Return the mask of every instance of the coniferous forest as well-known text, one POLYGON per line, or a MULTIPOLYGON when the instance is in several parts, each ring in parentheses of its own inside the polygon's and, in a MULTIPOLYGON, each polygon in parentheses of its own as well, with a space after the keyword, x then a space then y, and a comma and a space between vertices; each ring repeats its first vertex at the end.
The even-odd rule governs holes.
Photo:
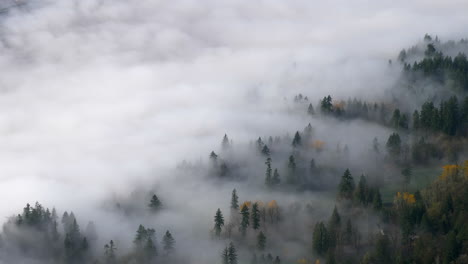
MULTIPOLYGON (((251 2, 164 3, 157 1, 59 1, 21 0, 0 5, 0 65, 4 73, 0 87, 0 189, 2 228, 0 232, 0 264, 92 264, 209 263, 232 264, 468 264, 468 32, 454 30, 429 34, 413 25, 404 27, 417 35, 409 40, 398 25, 389 34, 399 40, 392 40, 383 32, 380 40, 359 32, 359 41, 346 34, 314 32, 314 21, 323 19, 315 8, 335 14, 324 6, 311 6, 303 1, 280 4, 251 2)), ((360 20, 354 11, 377 12, 376 18, 386 21, 385 7, 343 4, 345 18, 360 20)), ((348 27, 358 32, 373 31, 361 23, 316 25, 325 32, 344 32, 348 27)), ((444 13, 437 21, 452 21, 444 13)), ((456 25, 466 21, 454 14, 456 25)), ((454 8, 468 11, 467 5, 454 8)), ((382 31, 387 27, 375 25, 382 31)))

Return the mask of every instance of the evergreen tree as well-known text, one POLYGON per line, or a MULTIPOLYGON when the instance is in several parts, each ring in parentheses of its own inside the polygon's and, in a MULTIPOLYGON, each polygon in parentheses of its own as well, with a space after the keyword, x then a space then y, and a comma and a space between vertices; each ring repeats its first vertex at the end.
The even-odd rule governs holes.
POLYGON ((395 133, 394 133, 390 135, 386 144, 388 151, 394 158, 398 157, 399 154, 400 156, 401 148, 401 140, 399 134, 395 133))
POLYGON ((406 186, 407 184, 408 186, 411 180, 412 173, 412 169, 410 165, 408 164, 407 163, 401 172, 402 176, 403 175, 406 186))
POLYGON ((114 243, 112 239, 109 243, 110 244, 106 244, 104 248, 105 248, 105 263, 108 264, 112 264, 116 263, 116 257, 115 252, 116 248, 114 243))
POLYGON ((156 257, 158 255, 157 248, 151 237, 149 237, 146 242, 146 244, 144 248, 144 255, 147 262, 153 262, 153 261, 156 257))
POLYGON ((257 237, 257 248, 260 252, 261 251, 265 250, 266 244, 266 237, 262 231, 260 231, 257 237))
POLYGON ((302 144, 302 140, 300 135, 298 131, 295 134, 295 135, 292 142, 292 146, 295 147, 300 147, 302 144))
POLYGON ((240 229, 243 235, 245 236, 247 228, 248 227, 250 223, 249 221, 250 215, 248 206, 245 204, 244 203, 241 207, 241 222, 240 229))
POLYGON ((288 177, 287 179, 289 184, 294 184, 296 181, 296 166, 295 159, 293 155, 290 155, 289 159, 288 168, 288 177))
POLYGON ((231 199, 231 209, 236 210, 240 209, 239 208, 238 197, 236 190, 237 189, 233 189, 231 199))
POLYGON ((373 202, 373 206, 374 210, 376 210, 378 211, 382 209, 382 201, 380 193, 381 192, 377 189, 374 193, 373 202))
POLYGON ((219 237, 221 233, 222 228, 224 225, 224 218, 220 209, 218 208, 215 215, 214 220, 215 223, 214 228, 216 235, 217 236, 219 237))
POLYGON ((281 181, 280 176, 277 169, 275 168, 273 175, 272 182, 275 185, 279 185, 281 181))
POLYGON ((360 179, 355 192, 355 198, 358 203, 363 205, 365 206, 367 205, 368 189, 367 183, 366 179, 364 175, 361 175, 360 179))
POLYGON ((332 98, 329 94, 328 96, 323 98, 321 102, 321 109, 322 113, 323 113, 327 114, 332 112, 333 110, 332 98))
POLYGON ((225 247, 225 248, 222 253, 222 264, 229 264, 229 252, 228 247, 225 247))
POLYGON ((349 169, 346 169, 339 185, 339 195, 338 193, 339 198, 350 199, 352 199, 353 194, 355 187, 355 185, 353 177, 352 177, 350 172, 349 169))
POLYGON ((264 145, 261 151, 262 155, 269 157, 270 155, 270 150, 267 145, 264 145))
POLYGON ((228 248, 228 254, 229 264, 237 264, 237 256, 236 249, 233 243, 231 241, 228 248))
POLYGON ((151 211, 154 212, 158 211, 161 207, 162 205, 159 199, 156 194, 153 194, 153 195, 150 201, 149 205, 148 205, 151 211))
POLYGON ((163 250, 164 248, 165 255, 169 255, 173 252, 174 248, 175 240, 172 235, 169 231, 170 230, 167 230, 163 238, 163 250))
POLYGON ((223 150, 226 150, 230 148, 230 144, 227 134, 225 134, 222 141, 221 145, 223 150))
POLYGON ((261 153, 264 146, 265 145, 262 140, 260 136, 256 142, 257 149, 259 153, 261 153))
POLYGON ((272 173, 271 163, 271 159, 272 158, 268 157, 265 163, 267 166, 265 175, 265 183, 267 186, 271 186, 273 184, 272 173))
POLYGON ((327 252, 328 248, 328 235, 327 230, 323 222, 320 222, 315 225, 313 235, 313 249, 320 255, 322 255, 327 252))
POLYGON ((312 103, 310 103, 308 107, 307 112, 309 115, 314 115, 315 113, 312 103))
POLYGON ((280 256, 276 256, 275 261, 274 259, 274 264, 280 264, 281 262, 280 258, 278 257, 280 256))
POLYGON ((420 127, 420 116, 418 111, 416 109, 413 114, 413 128, 414 130, 418 130, 420 127))
POLYGON ((326 264, 336 264, 335 255, 333 250, 328 250, 326 260, 326 264))
POLYGON ((258 204, 256 201, 252 206, 252 226, 254 230, 257 230, 260 226, 260 212, 258 208, 258 204))
POLYGON ((217 166, 218 155, 213 151, 212 151, 209 156, 212 167, 213 165, 214 167, 217 166))

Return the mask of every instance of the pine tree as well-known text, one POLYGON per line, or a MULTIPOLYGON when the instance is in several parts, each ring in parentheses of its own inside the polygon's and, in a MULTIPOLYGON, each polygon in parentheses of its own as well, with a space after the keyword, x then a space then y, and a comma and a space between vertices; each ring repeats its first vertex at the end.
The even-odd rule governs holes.
POLYGON ((289 159, 288 168, 288 183, 290 184, 294 184, 296 181, 296 166, 295 159, 293 155, 290 155, 289 159))
POLYGON ((267 156, 267 157, 270 156, 270 150, 267 145, 264 145, 261 151, 262 155, 267 156))
POLYGON ((280 256, 276 256, 275 261, 274 259, 274 264, 280 264, 281 262, 280 258, 278 257, 280 256))
POLYGON ((322 255, 327 252, 328 248, 328 234, 325 226, 323 222, 320 222, 315 225, 313 235, 313 249, 320 255, 322 255))
POLYGON ((367 205, 368 189, 367 183, 366 179, 364 175, 361 175, 360 179, 355 192, 355 198, 358 203, 365 206, 367 205))
POLYGON ((271 163, 271 159, 272 158, 268 157, 265 163, 267 166, 265 175, 265 183, 267 186, 271 186, 273 184, 272 173, 271 163))
POLYGON ((292 142, 292 146, 295 147, 300 147, 302 145, 302 141, 301 137, 299 133, 299 132, 298 130, 295 134, 295 135, 292 142))
POLYGON ((257 248, 260 252, 261 251, 265 250, 266 244, 266 237, 262 231, 260 231, 257 237, 257 248))
POLYGON ((373 206, 374 210, 378 210, 377 211, 382 209, 382 201, 380 193, 381 192, 377 189, 374 193, 373 202, 373 206))
POLYGON ((114 243, 112 239, 110 242, 110 243, 105 245, 105 263, 108 264, 112 264, 116 263, 116 257, 115 252, 116 248, 114 243))
POLYGON ((144 252, 145 258, 147 261, 148 262, 152 262, 157 255, 158 255, 157 248, 151 237, 149 237, 144 248, 144 252))
POLYGON ((236 190, 237 189, 233 189, 231 199, 231 209, 236 210, 240 209, 239 208, 238 197, 236 190))
POLYGON ((280 176, 277 169, 275 168, 273 175, 272 181, 273 185, 279 185, 281 181, 280 176))
POLYGON ((163 238, 163 248, 165 252, 165 255, 169 255, 173 252, 174 248, 175 240, 172 235, 169 231, 170 230, 167 230, 163 238))
POLYGON ((233 243, 231 241, 228 248, 228 254, 229 264, 237 264, 237 256, 236 249, 233 243))
POLYGON ((159 199, 156 194, 153 194, 153 195, 150 201, 149 205, 148 205, 151 211, 154 212, 158 211, 161 207, 162 205, 159 199))
POLYGON ((310 103, 308 107, 307 112, 309 115, 314 115, 315 113, 312 103, 310 103))
POLYGON ((228 247, 225 247, 222 253, 222 264, 229 264, 229 252, 228 247))
POLYGON ((221 233, 222 227, 223 225, 224 227, 224 218, 220 209, 218 208, 215 215, 214 220, 215 223, 214 228, 216 235, 219 237, 221 233))
POLYGON ((401 141, 400 137, 398 133, 394 133, 390 135, 386 144, 388 151, 394 158, 398 157, 399 153, 400 155, 401 147, 401 141))
POLYGON ((217 165, 218 155, 213 151, 212 151, 209 156, 211 163, 212 166, 216 166, 217 165))
POLYGON ((259 137, 256 142, 257 149, 259 153, 261 153, 264 146, 265 145, 262 140, 261 137, 259 137))
POLYGON ((248 227, 250 223, 249 221, 250 215, 248 206, 245 204, 244 203, 241 207, 241 222, 240 229, 243 235, 245 236, 247 228, 248 227))
POLYGON ((223 150, 226 150, 230 148, 230 144, 227 134, 225 134, 222 141, 221 145, 223 150))
POLYGON ((350 199, 352 199, 352 197, 354 190, 355 186, 353 177, 352 177, 350 172, 349 169, 346 169, 339 185, 339 198, 350 199))
POLYGON ((252 226, 254 230, 257 230, 260 226, 260 212, 258 208, 258 204, 256 201, 252 206, 252 226))

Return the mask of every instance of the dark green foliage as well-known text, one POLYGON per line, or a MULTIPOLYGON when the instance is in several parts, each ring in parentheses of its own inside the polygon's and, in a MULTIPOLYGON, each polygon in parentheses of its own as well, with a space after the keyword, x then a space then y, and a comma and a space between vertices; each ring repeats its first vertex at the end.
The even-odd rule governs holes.
POLYGON ((161 209, 161 205, 162 206, 161 202, 157 196, 158 195, 154 194, 151 199, 149 205, 148 205, 151 211, 154 212, 159 211, 157 210, 161 209))
POLYGON ((116 263, 116 253, 115 255, 116 248, 114 243, 112 239, 109 243, 104 246, 104 263, 108 264, 112 264, 116 263))
POLYGON ((327 252, 328 248, 328 242, 329 236, 326 228, 324 222, 320 222, 315 225, 313 235, 313 248, 318 255, 323 255, 327 252))
POLYGON ((327 95, 329 96, 323 98, 321 102, 321 112, 326 114, 331 113, 333 112, 333 108, 332 99, 330 95, 327 95))
POLYGON ((222 255, 222 264, 229 264, 229 252, 228 247, 225 247, 223 250, 221 257, 222 255))
POLYGON ((272 182, 273 185, 277 185, 280 184, 281 181, 280 176, 277 169, 275 168, 273 175, 272 182))
POLYGON ((387 149, 389 153, 392 157, 396 158, 400 155, 401 149, 401 141, 400 137, 398 133, 392 133, 389 137, 386 144, 387 149))
POLYGON ((233 189, 231 197, 231 209, 236 210, 240 209, 239 208, 238 197, 236 189, 233 189))
POLYGON ((315 111, 311 102, 308 107, 307 112, 309 115, 314 115, 315 113, 315 111))
POLYGON ((225 134, 222 141, 221 145, 223 150, 226 150, 230 148, 230 142, 228 138, 227 134, 225 134))
POLYGON ((247 228, 250 224, 249 218, 250 220, 250 214, 249 209, 247 205, 243 205, 241 208, 240 215, 241 213, 241 220, 240 229, 241 233, 245 236, 247 229, 247 228))
POLYGON ((175 239, 173 237, 171 233, 167 230, 163 238, 162 245, 163 243, 163 248, 165 255, 170 255, 174 250, 175 239))
POLYGON ((296 132, 293 139, 292 144, 293 147, 300 147, 302 144, 302 140, 300 135, 298 131, 296 131, 296 132))
POLYGON ((374 253, 374 257, 376 261, 376 263, 383 264, 388 264, 392 263, 393 255, 391 249, 390 241, 387 235, 379 235, 377 239, 374 253))
POLYGON ((338 194, 338 198, 343 199, 352 199, 355 186, 354 180, 350 173, 349 169, 346 169, 341 179, 339 186, 338 194))
POLYGON ((215 215, 214 220, 215 224, 214 225, 215 235, 219 237, 221 233, 222 228, 224 225, 224 218, 220 209, 218 208, 215 215))
POLYGON ((289 184, 293 184, 296 183, 296 164, 295 159, 293 155, 290 155, 288 163, 288 172, 287 181, 289 184))
POLYGON ((270 156, 270 150, 267 145, 264 145, 261 151, 262 155, 267 156, 267 157, 270 156))
POLYGON ((228 256, 229 264, 237 264, 237 252, 235 247, 233 243, 231 241, 228 248, 228 256))
POLYGON ((257 249, 260 251, 264 251, 266 247, 266 243, 267 239, 263 232, 261 230, 257 236, 257 249))
POLYGON ((271 159, 272 158, 268 157, 265 163, 267 166, 265 174, 265 183, 268 187, 269 186, 273 185, 272 171, 271 164, 271 159))
POLYGON ((258 208, 258 204, 256 201, 252 206, 252 211, 251 216, 252 214, 252 228, 255 230, 259 229, 260 225, 260 212, 258 208))

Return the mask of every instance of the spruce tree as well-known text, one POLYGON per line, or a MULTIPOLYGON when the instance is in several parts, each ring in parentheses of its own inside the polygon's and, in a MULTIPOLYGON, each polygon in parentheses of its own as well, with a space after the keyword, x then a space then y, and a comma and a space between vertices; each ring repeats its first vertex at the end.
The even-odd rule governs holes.
POLYGON ((257 248, 260 252, 261 251, 265 250, 266 244, 266 237, 262 231, 261 230, 257 236, 257 248))
POLYGON ((236 210, 240 209, 239 208, 238 197, 236 189, 233 189, 231 199, 231 209, 236 210))
POLYGON ((237 254, 236 249, 233 243, 231 241, 228 248, 228 254, 229 264, 237 264, 237 254))
POLYGON ((222 264, 229 264, 229 252, 228 247, 225 247, 222 253, 222 264))
POLYGON ((309 115, 314 115, 315 113, 312 103, 310 103, 308 107, 307 112, 309 115))
POLYGON ((378 211, 382 209, 382 201, 380 193, 381 192, 377 189, 374 193, 373 202, 373 206, 374 210, 376 210, 378 211))
POLYGON ((271 186, 273 184, 272 173, 271 163, 271 159, 272 158, 268 157, 265 163, 267 166, 265 175, 265 183, 267 186, 271 186))
POLYGON ((149 205, 148 205, 151 211, 154 212, 158 211, 161 207, 162 205, 159 199, 156 194, 153 194, 153 195, 150 201, 149 205))
POLYGON ((240 229, 243 235, 245 236, 247 229, 250 223, 249 221, 250 215, 248 206, 245 204, 241 206, 241 222, 240 229))
POLYGON ((288 177, 287 179, 289 184, 293 184, 296 183, 296 166, 295 159, 293 155, 290 155, 288 165, 288 177))
POLYGON ((292 142, 292 146, 295 147, 300 147, 302 145, 302 141, 301 137, 299 133, 299 131, 296 131, 295 135, 292 142))
POLYGON ((270 156, 270 150, 267 145, 264 145, 261 151, 262 155, 267 156, 267 157, 270 156))
POLYGON ((353 177, 352 177, 350 172, 349 169, 346 169, 339 185, 339 195, 338 193, 339 198, 348 199, 352 199, 353 194, 355 186, 353 177))
POLYGON ((355 192, 355 198, 358 203, 365 206, 367 205, 368 189, 367 183, 366 179, 364 175, 361 175, 360 179, 355 192))
POLYGON ((257 230, 260 226, 260 212, 258 208, 258 204, 256 201, 252 206, 252 226, 254 230, 257 230))
POLYGON ((169 255, 173 252, 174 248, 175 240, 172 235, 169 231, 170 230, 167 230, 163 238, 163 250, 164 248, 165 255, 169 255))
POLYGON ((219 237, 221 233, 222 228, 224 225, 224 218, 220 209, 218 208, 215 215, 214 220, 215 223, 214 228, 216 235, 217 236, 219 237))
POLYGON ((323 256, 327 251, 328 249, 328 235, 327 230, 323 222, 320 222, 315 225, 313 235, 313 248, 318 254, 323 256))
POLYGON ((230 144, 227 134, 225 134, 222 141, 221 145, 223 150, 226 150, 230 148, 230 144))
POLYGON ((279 185, 281 181, 280 176, 277 169, 275 168, 273 175, 272 182, 273 185, 279 185))

